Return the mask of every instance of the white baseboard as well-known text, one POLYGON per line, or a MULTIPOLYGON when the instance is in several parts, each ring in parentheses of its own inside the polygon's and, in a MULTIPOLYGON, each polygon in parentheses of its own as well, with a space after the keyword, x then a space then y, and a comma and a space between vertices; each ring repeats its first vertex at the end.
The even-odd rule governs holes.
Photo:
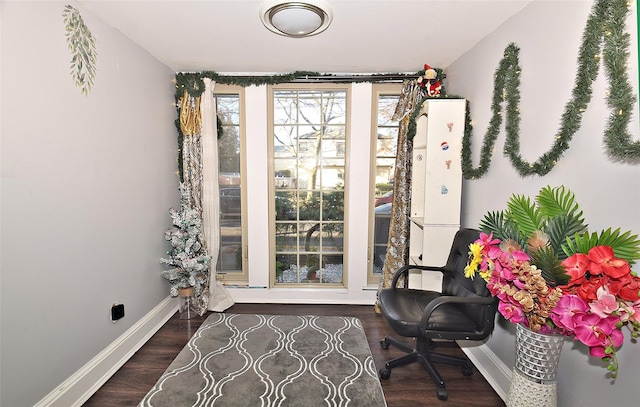
POLYGON ((171 297, 167 297, 147 314, 106 348, 36 404, 34 407, 79 407, 91 397, 105 382, 171 318, 178 308, 177 300, 171 297))
POLYGON ((478 345, 477 342, 461 340, 457 342, 463 351, 500 397, 504 400, 506 400, 511 382, 511 371, 495 354, 485 343, 478 345))

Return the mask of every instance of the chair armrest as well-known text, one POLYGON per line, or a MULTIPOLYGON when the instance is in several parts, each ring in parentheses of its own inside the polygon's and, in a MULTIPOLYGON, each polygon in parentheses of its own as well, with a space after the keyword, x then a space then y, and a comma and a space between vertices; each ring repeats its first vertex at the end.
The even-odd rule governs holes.
POLYGON ((416 269, 434 271, 444 272, 444 267, 427 266, 419 265, 406 265, 397 270, 394 274, 392 280, 391 284, 391 288, 397 288, 397 284, 401 276, 404 275, 404 288, 408 288, 408 271, 412 269, 416 269))
POLYGON ((497 301, 497 298, 490 296, 486 297, 472 296, 467 297, 457 296, 441 296, 429 302, 424 311, 420 322, 420 326, 426 326, 431 315, 435 309, 442 305, 447 303, 468 304, 490 305, 497 301))

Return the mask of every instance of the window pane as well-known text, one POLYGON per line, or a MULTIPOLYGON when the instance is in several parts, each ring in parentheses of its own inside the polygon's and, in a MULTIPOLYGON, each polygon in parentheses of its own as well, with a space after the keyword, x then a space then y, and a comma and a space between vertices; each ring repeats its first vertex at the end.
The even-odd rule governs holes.
POLYGON ((276 247, 279 252, 296 252, 298 247, 297 238, 297 232, 298 224, 294 222, 276 222, 276 247))
POLYGON ((322 217, 324 221, 344 221, 344 191, 337 190, 332 192, 323 192, 323 208, 322 217))
POLYGON ((320 191, 309 191, 301 195, 298 205, 299 213, 300 220, 313 220, 320 221, 320 191))
POLYGON ((382 274, 382 269, 386 253, 391 213, 391 202, 393 198, 393 181, 395 169, 398 131, 398 121, 392 119, 399 99, 400 90, 399 86, 397 94, 378 94, 377 109, 373 114, 377 117, 376 121, 377 125, 374 130, 376 154, 374 174, 375 179, 374 204, 374 227, 372 239, 373 247, 373 259, 368 280, 371 285, 378 282, 382 274))
POLYGON ((218 140, 219 179, 218 179, 220 199, 220 247, 216 269, 219 275, 227 279, 246 279, 243 269, 243 245, 241 173, 242 164, 241 159, 240 103, 240 94, 214 94, 217 111, 217 116, 222 129, 222 133, 218 140))
POLYGON ((291 192, 275 191, 275 201, 276 221, 293 220, 297 220, 297 192, 291 192))
POLYGON ((293 126, 279 126, 274 128, 274 157, 295 157, 297 154, 297 148, 296 144, 297 134, 296 135, 297 128, 293 126))
POLYGON ((346 90, 321 90, 303 86, 297 90, 273 90, 273 160, 275 180, 273 195, 275 211, 275 284, 343 284, 344 223, 344 204, 346 140, 346 90))
POLYGON ((275 179, 275 188, 282 189, 287 189, 296 188, 297 181, 296 178, 297 170, 296 166, 298 161, 294 159, 274 159, 275 179))

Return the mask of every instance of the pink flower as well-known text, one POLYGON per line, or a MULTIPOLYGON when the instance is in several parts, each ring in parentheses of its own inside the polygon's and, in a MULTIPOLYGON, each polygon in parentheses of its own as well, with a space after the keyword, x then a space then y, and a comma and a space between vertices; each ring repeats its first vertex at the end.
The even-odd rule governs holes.
POLYGON ((620 330, 616 329, 612 331, 610 336, 606 338, 604 345, 600 346, 601 345, 590 347, 590 355, 596 357, 602 358, 610 356, 615 353, 615 349, 622 344, 624 340, 624 336, 620 330), (607 349, 609 345, 612 345, 614 348, 612 352, 606 352, 612 349, 607 349))
POLYGON ((498 311, 508 320, 513 323, 520 323, 524 321, 522 309, 514 304, 508 302, 500 301, 498 305, 498 311))
POLYGON ((629 305, 629 318, 628 318, 630 322, 640 322, 640 300, 639 300, 627 305, 629 305))
POLYGON ((480 232, 479 238, 478 240, 484 247, 494 246, 500 243, 500 239, 493 239, 493 234, 491 233, 487 235, 485 232, 480 232))
POLYGON ((620 304, 620 307, 618 311, 618 315, 620 316, 620 321, 623 323, 629 323, 640 322, 640 300, 633 302, 627 302, 620 304))
POLYGON ((616 324, 620 319, 612 316, 602 318, 595 314, 578 314, 574 316, 575 328, 575 337, 590 348, 597 347, 601 347, 606 348, 609 344, 609 336, 613 341, 615 347, 621 346, 623 337, 620 331, 616 329, 616 324), (620 333, 621 337, 613 334, 614 331, 620 333))
POLYGON ((593 301, 589 304, 591 312, 601 317, 601 318, 605 318, 610 315, 614 312, 619 308, 618 302, 615 296, 609 293, 608 289, 605 287, 600 287, 597 291, 597 300, 593 301))
POLYGON ((585 314, 589 309, 588 303, 578 296, 571 294, 565 294, 560 299, 550 315, 551 319, 558 327, 567 331, 572 334, 574 332, 576 325, 575 315, 585 314))
POLYGON ((530 260, 530 258, 525 252, 518 250, 511 252, 511 254, 514 260, 521 262, 528 261, 530 260))

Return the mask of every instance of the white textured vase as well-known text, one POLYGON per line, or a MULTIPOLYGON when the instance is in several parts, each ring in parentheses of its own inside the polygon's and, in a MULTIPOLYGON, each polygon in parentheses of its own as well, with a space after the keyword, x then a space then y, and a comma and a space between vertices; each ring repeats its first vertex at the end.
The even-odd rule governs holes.
POLYGON ((564 337, 554 334, 542 334, 534 332, 519 324, 516 328, 516 360, 512 375, 512 380, 506 403, 506 407, 523 407, 527 406, 546 407, 557 407, 557 388, 556 375, 561 352, 564 341, 564 337))

